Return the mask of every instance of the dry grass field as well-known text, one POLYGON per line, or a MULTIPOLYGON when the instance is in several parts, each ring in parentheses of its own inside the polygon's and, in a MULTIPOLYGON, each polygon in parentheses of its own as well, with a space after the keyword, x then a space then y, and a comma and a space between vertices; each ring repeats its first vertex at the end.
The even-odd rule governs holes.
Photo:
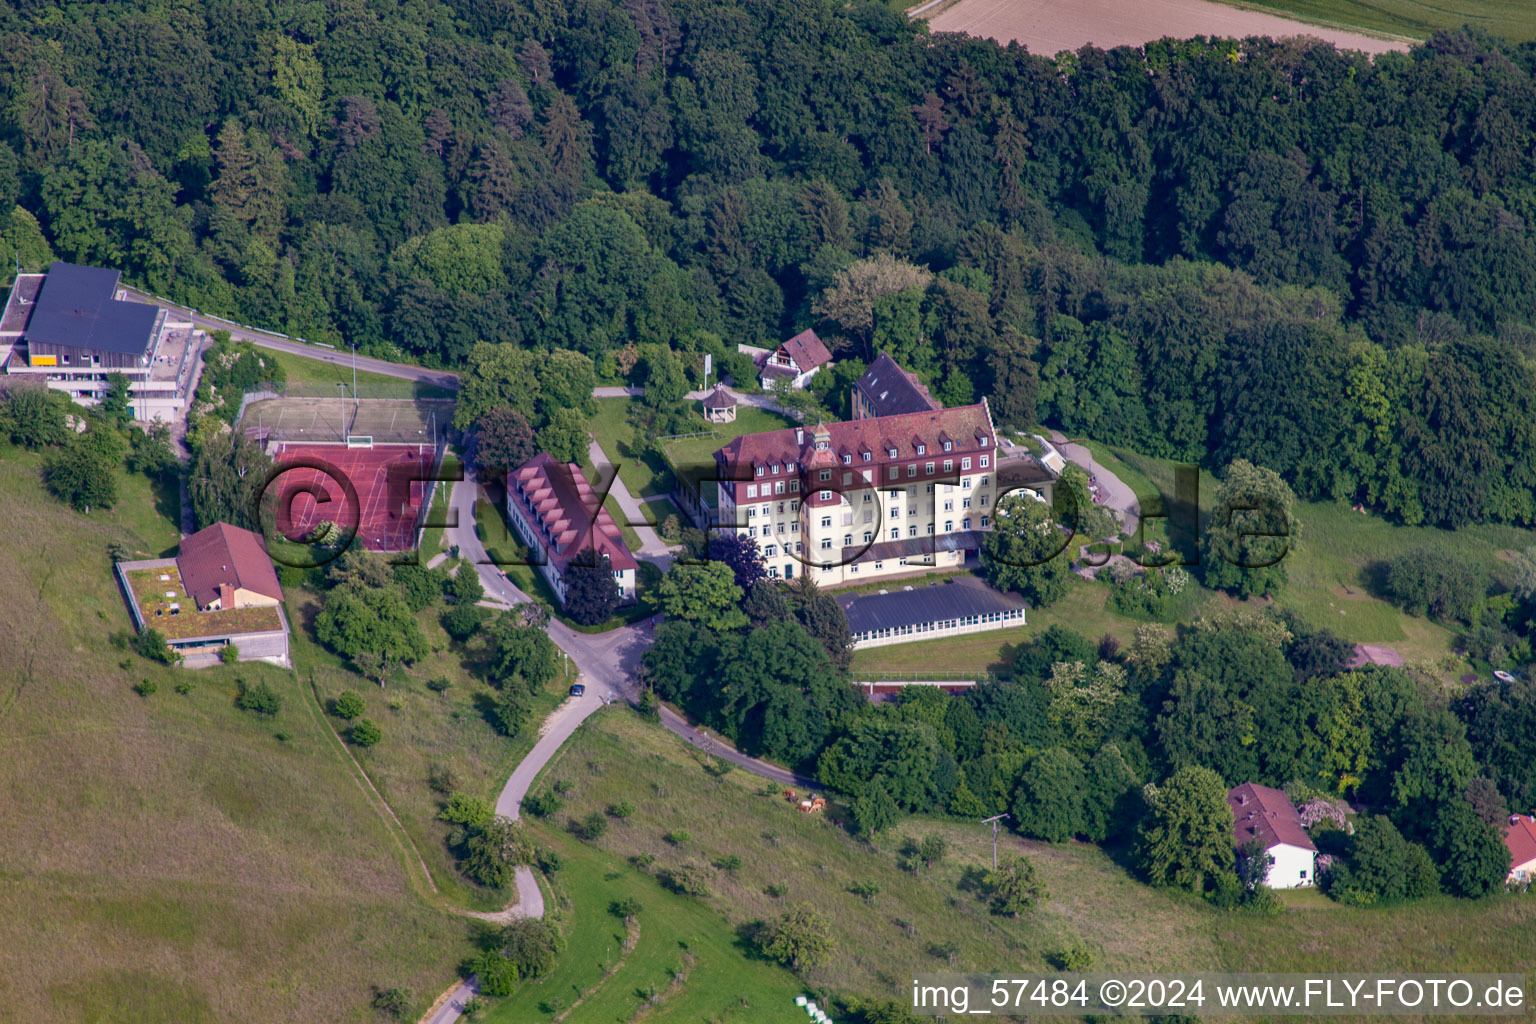
POLYGON ((1375 53, 1407 49, 1407 41, 1292 20, 1275 13, 1206 0, 960 0, 928 19, 933 32, 959 32, 1002 42, 1019 41, 1034 53, 1049 55, 1091 44, 1106 49, 1123 45, 1136 46, 1165 37, 1182 38, 1204 35, 1241 38, 1254 35, 1280 38, 1302 35, 1320 38, 1341 47, 1375 53))
POLYGON ((116 540, 145 555, 159 555, 176 543, 176 528, 158 514, 144 479, 125 476, 120 507, 86 517, 72 513, 41 492, 38 457, 0 444, 0 512, 8 525, 0 541, 0 914, 0 1019, 37 1022, 371 1021, 370 986, 402 986, 431 1001, 467 947, 465 922, 426 905, 412 890, 395 845, 313 713, 294 674, 256 664, 191 672, 153 664, 110 645, 109 635, 128 626, 128 613, 113 581, 106 545, 116 540), (285 701, 277 717, 268 720, 235 708, 236 678, 270 683, 285 701), (132 688, 146 678, 158 684, 145 698, 132 688))

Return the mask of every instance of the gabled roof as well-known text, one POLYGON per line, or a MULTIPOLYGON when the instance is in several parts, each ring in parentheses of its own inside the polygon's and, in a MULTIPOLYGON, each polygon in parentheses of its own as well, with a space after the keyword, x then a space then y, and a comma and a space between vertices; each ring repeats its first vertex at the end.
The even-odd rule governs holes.
POLYGON ((806 329, 781 344, 780 348, 796 365, 803 374, 830 361, 831 353, 812 329, 806 329))
MULTIPOLYGON (((978 404, 889 417, 876 417, 825 424, 830 451, 841 457, 844 453, 853 454, 852 466, 868 466, 858 453, 871 450, 877 462, 921 458, 938 460, 979 451, 993 452, 995 445, 990 415, 985 402, 978 404), (916 439, 926 439, 927 452, 919 457, 915 445, 916 439), (955 442, 951 452, 943 452, 941 438, 949 437, 955 442), (892 448, 896 456, 887 454, 892 448)), ((794 472, 798 461, 811 458, 814 440, 812 432, 800 427, 740 436, 717 451, 716 457, 727 465, 779 464, 794 472)))
POLYGON ((187 592, 201 609, 219 598, 224 587, 248 590, 279 601, 283 601, 283 594, 262 537, 254 532, 222 523, 217 523, 182 539, 176 562, 187 592))
POLYGON ((1511 868, 1519 868, 1536 860, 1536 821, 1530 816, 1512 815, 1510 823, 1503 831, 1504 840, 1511 856, 1511 868))
POLYGON ((51 266, 26 327, 28 345, 38 343, 98 351, 109 351, 143 356, 151 346, 160 310, 154 305, 118 300, 114 297, 120 276, 119 271, 55 262, 51 266))
POLYGON ((739 404, 737 398, 722 384, 718 384, 702 400, 703 408, 710 409, 730 408, 739 404))
POLYGON ((1234 814, 1234 839, 1236 847, 1241 848, 1257 838, 1266 850, 1282 844, 1298 847, 1315 852, 1316 848, 1301 823, 1300 816, 1283 791, 1251 783, 1244 783, 1229 791, 1227 801, 1234 814))
MULTIPOLYGON (((623 541, 621 529, 601 505, 597 495, 577 465, 561 463, 546 452, 541 452, 509 476, 509 485, 519 500, 512 501, 519 514, 549 541, 548 559, 561 573, 584 553, 595 552, 596 556, 608 555, 613 570, 635 569, 639 566, 623 541)), ((580 561, 584 563, 593 556, 589 554, 580 561)))
POLYGON ((855 384, 877 417, 925 411, 941 408, 940 403, 933 399, 927 387, 921 384, 915 375, 905 370, 885 352, 881 352, 855 384))

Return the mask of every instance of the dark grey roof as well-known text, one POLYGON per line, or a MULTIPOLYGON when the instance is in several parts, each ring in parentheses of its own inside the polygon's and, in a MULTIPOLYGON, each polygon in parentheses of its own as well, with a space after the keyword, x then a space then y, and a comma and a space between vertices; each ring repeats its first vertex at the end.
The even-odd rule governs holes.
POLYGON ((976 615, 1007 611, 1026 607, 1024 600, 1018 595, 996 591, 976 577, 962 576, 943 582, 906 590, 895 590, 882 594, 853 594, 836 597, 848 619, 850 629, 854 634, 976 615))
POLYGON ((887 353, 881 352, 855 384, 878 417, 935 410, 942 407, 915 378, 901 367, 887 353))
POLYGON ((1005 490, 1029 485, 1054 481, 1057 477, 1033 454, 1026 453, 1006 457, 1000 461, 997 467, 997 479, 999 490, 1005 490))
POLYGON ((54 262, 51 267, 38 298, 25 334, 27 342, 143 356, 151 346, 159 309, 149 304, 115 300, 114 295, 120 276, 119 271, 54 262))

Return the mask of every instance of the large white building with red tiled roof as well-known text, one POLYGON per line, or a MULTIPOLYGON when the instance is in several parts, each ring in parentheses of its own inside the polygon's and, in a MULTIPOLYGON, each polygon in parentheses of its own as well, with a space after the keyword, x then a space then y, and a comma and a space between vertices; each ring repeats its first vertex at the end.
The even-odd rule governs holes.
POLYGON ((1239 852, 1256 840, 1271 858, 1265 883, 1271 888, 1295 888, 1314 885, 1316 881, 1316 848, 1301 822, 1299 814, 1284 791, 1247 782, 1229 791, 1227 801, 1234 815, 1234 843, 1239 852))
POLYGON ((634 600, 638 564, 624 542, 620 527, 615 523, 577 465, 562 463, 543 451, 508 476, 507 499, 508 519, 529 551, 541 562, 540 570, 563 605, 566 599, 565 573, 573 564, 590 565, 605 558, 617 585, 621 602, 634 600))
POLYGON ((986 401, 974 405, 772 431, 738 437, 715 453, 718 487, 716 511, 720 525, 756 540, 771 578, 791 578, 806 573, 822 584, 856 583, 876 577, 937 568, 957 568, 978 551, 982 532, 990 528, 997 487, 997 438, 986 401))

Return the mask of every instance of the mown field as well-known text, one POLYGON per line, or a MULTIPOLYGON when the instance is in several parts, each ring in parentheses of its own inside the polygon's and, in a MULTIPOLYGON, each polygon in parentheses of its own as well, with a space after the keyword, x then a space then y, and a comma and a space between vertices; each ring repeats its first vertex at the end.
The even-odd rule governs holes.
POLYGON ((467 946, 465 922, 426 905, 414 890, 398 849, 290 672, 251 664, 194 673, 158 666, 109 645, 108 636, 130 624, 106 556, 109 542, 155 556, 174 548, 179 538, 142 478, 126 478, 119 508, 80 517, 52 501, 38 486, 39 457, 0 445, 0 510, 9 525, 0 542, 0 629, 10 640, 0 667, 0 1014, 8 1020, 97 1022, 371 1020, 370 986, 402 986, 429 1002, 467 946), (273 720, 234 707, 237 679, 269 682, 285 705, 273 720), (147 678, 158 686, 145 698, 131 688, 147 678))
MULTIPOLYGON (((1471 668, 1452 654, 1456 631, 1440 623, 1407 615, 1381 595, 1381 580, 1386 563, 1415 548, 1429 548, 1479 567, 1496 580, 1514 552, 1536 544, 1536 531, 1507 526, 1471 526, 1456 531, 1404 525, 1336 503, 1302 502, 1298 507, 1302 535, 1286 557, 1288 583, 1274 603, 1358 643, 1382 644, 1396 649, 1406 660, 1432 665, 1445 676, 1456 676, 1471 668)), ((855 669, 871 672, 909 672, 940 667, 954 671, 983 671, 1011 662, 1013 649, 1051 625, 1063 624, 1093 639, 1108 632, 1125 643, 1143 620, 1122 616, 1107 607, 1108 587, 1075 579, 1067 596, 1051 606, 1030 610, 1026 627, 862 651, 855 654, 855 669)), ((1146 537, 1193 557, 1198 529, 1194 510, 1175 496, 1174 463, 1093 443, 1096 463, 1114 472, 1137 493, 1144 511, 1162 510, 1170 519, 1145 522, 1146 537)), ((1242 602, 1201 589, 1194 604, 1197 611, 1214 612, 1242 606, 1242 602)), ((1200 472, 1201 514, 1208 510, 1219 484, 1213 475, 1200 472)))
POLYGON ((1418 0, 1255 0, 1245 0, 1233 6, 1268 9, 1305 20, 1425 39, 1436 30, 1457 28, 1469 24, 1517 42, 1536 39, 1536 14, 1527 0, 1448 0, 1438 3, 1429 3, 1418 0))
POLYGON ((1405 907, 1348 909, 1310 892, 1282 894, 1284 913, 1271 917, 1224 913, 1196 899, 1148 888, 1127 872, 1124 852, 1078 843, 1049 846, 1002 834, 1000 850, 1030 857, 1050 893, 1040 908, 1018 921, 992 916, 973 892, 975 874, 991 862, 991 832, 986 826, 938 819, 909 819, 871 847, 836 824, 837 804, 825 815, 800 814, 765 781, 737 770, 720 777, 707 772, 696 751, 628 710, 615 708, 589 719, 541 776, 534 790, 569 784, 565 808, 534 829, 568 858, 554 886, 573 944, 552 976, 527 985, 487 1017, 494 1022, 546 1021, 565 1011, 568 1024, 617 1021, 796 1020, 790 1000, 800 990, 820 996, 856 992, 900 998, 911 971, 958 969, 1048 971, 1051 956, 1070 943, 1084 944, 1096 957, 1092 969, 1129 971, 1218 970, 1265 971, 1518 970, 1536 955, 1536 898, 1501 896, 1474 903, 1441 898, 1405 907), (837 950, 801 984, 756 957, 747 938, 755 922, 773 920, 796 902, 808 902, 832 919, 837 950), (624 801, 636 808, 593 844, 566 833, 565 822, 624 801), (703 869, 712 895, 702 899, 670 894, 652 876, 661 869, 688 863, 703 869), (903 846, 930 831, 943 835, 951 851, 936 868, 915 875, 904 866, 903 846), (605 914, 609 902, 629 895, 641 901, 637 935, 630 937, 620 919, 605 914), (849 888, 867 880, 880 887, 868 903, 849 888), (629 861, 637 853, 656 858, 648 872, 629 861), (713 867, 735 855, 740 866, 713 867), (648 998, 660 1000, 641 1018, 648 998), (764 890, 782 884, 781 898, 764 890))

